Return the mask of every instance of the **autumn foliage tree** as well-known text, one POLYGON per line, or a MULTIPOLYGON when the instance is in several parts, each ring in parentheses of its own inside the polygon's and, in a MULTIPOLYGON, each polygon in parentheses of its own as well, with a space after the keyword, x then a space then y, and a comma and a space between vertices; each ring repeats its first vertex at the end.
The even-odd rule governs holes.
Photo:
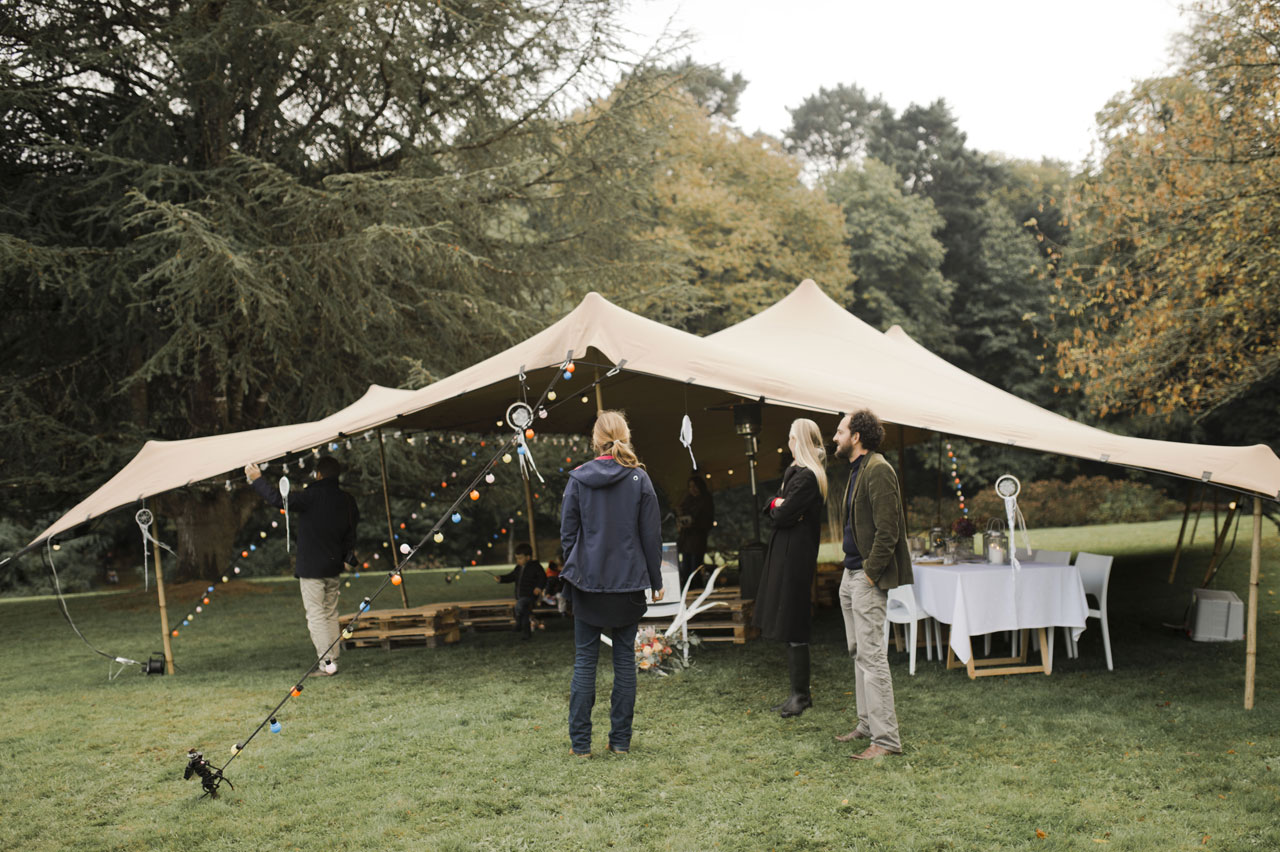
POLYGON ((1054 297, 1056 313, 1066 316, 1073 329, 1057 348, 1057 372, 1068 386, 1081 388, 1098 414, 1128 413, 1206 417, 1280 375, 1280 258, 1276 238, 1280 223, 1280 114, 1280 10, 1275 3, 1219 0, 1193 6, 1194 24, 1181 45, 1179 67, 1171 76, 1143 81, 1101 112, 1101 159, 1083 179, 1075 202, 1076 247, 1053 261, 1061 266, 1063 290, 1054 297))
POLYGON ((709 333, 748 317, 778 300, 806 278, 813 278, 834 292, 847 288, 850 278, 841 212, 820 190, 809 188, 800 180, 801 162, 784 151, 780 142, 764 134, 746 135, 691 97, 666 99, 663 122, 668 134, 657 150, 652 194, 641 221, 646 223, 643 240, 662 247, 672 278, 618 298, 628 308, 699 333, 709 333))

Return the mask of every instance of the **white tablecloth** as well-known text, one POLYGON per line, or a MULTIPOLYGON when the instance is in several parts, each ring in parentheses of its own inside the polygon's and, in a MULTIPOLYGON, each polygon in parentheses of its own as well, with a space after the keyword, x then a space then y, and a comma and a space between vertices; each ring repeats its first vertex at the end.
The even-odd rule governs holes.
POLYGON ((951 624, 950 644, 960 661, 967 663, 971 657, 970 637, 1003 631, 1031 628, 1065 626, 1073 628, 1073 637, 1078 639, 1085 627, 1087 603, 1079 573, 1075 566, 1022 562, 1018 572, 1012 566, 962 562, 955 565, 913 564, 915 598, 920 608, 940 621, 951 624))

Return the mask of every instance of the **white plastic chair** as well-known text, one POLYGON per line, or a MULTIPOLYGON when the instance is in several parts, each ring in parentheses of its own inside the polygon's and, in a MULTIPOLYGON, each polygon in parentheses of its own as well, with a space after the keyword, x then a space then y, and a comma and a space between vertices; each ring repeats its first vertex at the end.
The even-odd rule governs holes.
POLYGON ((935 635, 940 659, 942 646, 940 628, 934 620, 920 610, 915 599, 912 584, 907 584, 887 591, 886 618, 884 625, 884 641, 887 647, 891 623, 908 625, 909 674, 914 676, 916 667, 917 625, 920 620, 925 620, 925 642, 927 659, 933 660, 931 633, 931 626, 935 635))
POLYGON ((1070 565, 1072 552, 1068 551, 1037 550, 1030 561, 1047 564, 1058 565, 1070 565))
MULTIPOLYGON (((1076 558, 1075 565, 1079 571, 1086 596, 1091 596, 1096 599, 1099 607, 1087 609, 1087 618, 1099 618, 1101 625, 1101 631, 1108 670, 1113 670, 1113 662, 1107 613, 1107 599, 1110 574, 1114 557, 1085 552, 1080 552, 1076 558)), ((1071 637, 1071 628, 1063 626, 1069 656, 1073 658, 1078 657, 1078 649, 1076 641, 1071 637)))
POLYGON ((683 597, 678 569, 668 563, 662 563, 661 572, 663 582, 664 600, 658 603, 652 603, 652 590, 646 590, 646 599, 649 605, 643 618, 660 618, 676 615, 682 607, 683 597))

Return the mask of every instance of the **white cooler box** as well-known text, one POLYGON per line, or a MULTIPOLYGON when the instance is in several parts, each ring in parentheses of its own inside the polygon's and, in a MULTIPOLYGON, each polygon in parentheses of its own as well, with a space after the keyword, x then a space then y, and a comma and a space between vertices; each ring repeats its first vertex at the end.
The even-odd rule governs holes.
POLYGON ((1243 603, 1234 592, 1208 589, 1198 589, 1193 592, 1193 600, 1191 613, 1190 634, 1193 641, 1240 641, 1244 635, 1243 603))

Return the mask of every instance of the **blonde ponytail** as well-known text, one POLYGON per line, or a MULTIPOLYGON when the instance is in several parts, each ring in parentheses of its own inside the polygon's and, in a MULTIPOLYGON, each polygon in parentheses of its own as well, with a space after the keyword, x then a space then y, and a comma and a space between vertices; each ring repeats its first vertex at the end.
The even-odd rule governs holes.
POLYGON ((631 444, 629 426, 623 413, 615 410, 606 410, 599 413, 593 427, 592 444, 596 455, 608 454, 613 456, 614 460, 625 467, 644 468, 644 464, 639 461, 631 444))

